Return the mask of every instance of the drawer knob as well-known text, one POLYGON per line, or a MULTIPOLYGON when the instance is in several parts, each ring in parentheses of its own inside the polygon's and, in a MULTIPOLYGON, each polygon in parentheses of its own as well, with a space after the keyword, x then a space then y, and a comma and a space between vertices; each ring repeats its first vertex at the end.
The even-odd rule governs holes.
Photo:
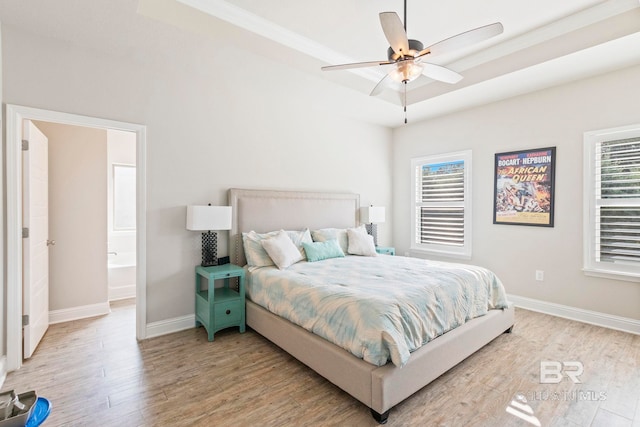
POLYGON ((232 312, 228 309, 226 311, 227 316, 228 315, 232 312))

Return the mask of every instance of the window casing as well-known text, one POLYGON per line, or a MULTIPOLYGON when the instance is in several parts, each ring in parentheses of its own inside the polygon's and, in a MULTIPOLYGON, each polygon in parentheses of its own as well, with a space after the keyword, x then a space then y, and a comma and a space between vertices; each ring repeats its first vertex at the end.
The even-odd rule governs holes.
POLYGON ((412 159, 411 169, 412 177, 412 239, 411 250, 466 259, 471 259, 471 188, 470 184, 471 170, 471 150, 430 156, 412 159))
POLYGON ((584 270, 586 274, 623 280, 640 281, 640 125, 584 133, 584 270))

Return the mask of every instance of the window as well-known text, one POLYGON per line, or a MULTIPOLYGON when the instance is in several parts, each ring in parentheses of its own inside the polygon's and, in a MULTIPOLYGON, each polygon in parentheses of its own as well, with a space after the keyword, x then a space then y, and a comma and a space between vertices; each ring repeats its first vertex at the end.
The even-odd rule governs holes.
POLYGON ((587 274, 611 278, 640 281, 640 125, 584 133, 585 151, 584 201, 585 205, 584 232, 584 269, 587 274))
POLYGON ((471 167, 471 151, 429 156, 412 160, 412 242, 411 249, 440 255, 453 256, 467 259, 471 257, 471 189, 470 185, 471 167))

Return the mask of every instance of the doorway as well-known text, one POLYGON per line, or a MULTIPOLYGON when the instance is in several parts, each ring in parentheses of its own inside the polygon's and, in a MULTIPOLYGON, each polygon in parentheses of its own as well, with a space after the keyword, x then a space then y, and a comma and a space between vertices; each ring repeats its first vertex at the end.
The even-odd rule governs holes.
MULTIPOLYGON (((52 324, 110 313, 110 302, 119 299, 135 298, 136 252, 136 190, 136 134, 128 131, 94 128, 40 121, 24 120, 42 133, 48 140, 49 236, 48 256, 50 263, 49 311, 45 313, 52 324)), ((25 322, 24 333, 29 331, 32 317, 27 292, 23 292, 23 315, 28 316, 30 322, 25 322)), ((27 152, 23 141, 23 158, 33 158, 30 142, 27 152)), ((26 291, 31 281, 23 268, 23 284, 26 291)), ((30 236, 22 242, 25 247, 32 245, 30 236)), ((23 222, 26 217, 28 204, 23 203, 23 222)), ((23 183, 23 199, 29 182, 25 179, 23 183)), ((31 354, 25 346, 23 358, 31 354)), ((27 171, 29 162, 23 161, 23 168, 27 171)))
POLYGON ((146 127, 140 125, 14 105, 7 105, 6 135, 7 139, 6 151, 7 221, 7 318, 7 361, 7 371, 18 369, 22 363, 22 208, 22 159, 21 146, 22 124, 24 120, 33 120, 102 129, 133 132, 136 140, 136 212, 135 216, 136 230, 136 305, 136 335, 138 339, 144 339, 146 335, 146 224, 145 216, 146 210, 146 127))

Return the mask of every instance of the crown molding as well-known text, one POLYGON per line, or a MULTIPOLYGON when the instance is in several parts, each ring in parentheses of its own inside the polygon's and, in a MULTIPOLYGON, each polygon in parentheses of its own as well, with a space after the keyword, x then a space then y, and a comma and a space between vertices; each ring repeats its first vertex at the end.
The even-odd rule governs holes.
POLYGON ((463 71, 544 42, 569 33, 640 7, 640 0, 610 0, 601 3, 517 36, 511 38, 481 51, 452 62, 448 65, 458 71, 463 71))

